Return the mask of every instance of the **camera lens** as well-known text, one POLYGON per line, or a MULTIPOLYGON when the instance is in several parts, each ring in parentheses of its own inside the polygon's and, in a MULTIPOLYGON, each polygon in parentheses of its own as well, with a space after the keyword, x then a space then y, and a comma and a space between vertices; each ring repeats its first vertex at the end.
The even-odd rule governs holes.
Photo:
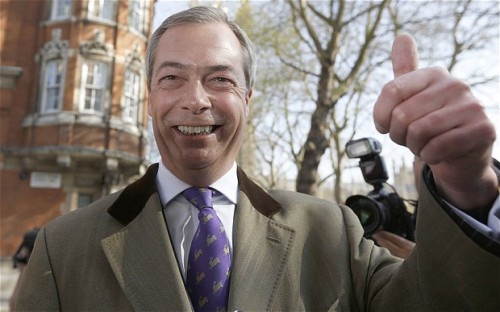
POLYGON ((364 229, 366 237, 369 237, 380 228, 383 226, 386 221, 385 210, 380 208, 380 204, 371 198, 365 196, 359 195, 355 195, 350 197, 346 201, 346 205, 349 206, 358 217, 364 229))

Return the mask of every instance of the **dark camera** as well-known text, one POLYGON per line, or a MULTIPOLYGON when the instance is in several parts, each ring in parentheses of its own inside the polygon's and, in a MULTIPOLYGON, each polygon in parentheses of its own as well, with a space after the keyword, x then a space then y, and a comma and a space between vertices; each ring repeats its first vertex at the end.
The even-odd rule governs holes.
POLYGON ((346 205, 350 207, 358 217, 364 229, 365 237, 370 238, 372 234, 379 230, 383 230, 388 231, 413 241, 415 240, 414 233, 414 219, 413 214, 409 213, 403 200, 397 193, 394 188, 387 183, 388 175, 383 158, 379 155, 382 149, 380 142, 373 138, 364 138, 356 140, 351 140, 346 145, 346 153, 349 158, 360 158, 359 165, 365 181, 375 188, 365 196, 361 195, 354 195, 347 198, 346 205), (384 185, 390 186, 391 191, 384 187, 384 185))

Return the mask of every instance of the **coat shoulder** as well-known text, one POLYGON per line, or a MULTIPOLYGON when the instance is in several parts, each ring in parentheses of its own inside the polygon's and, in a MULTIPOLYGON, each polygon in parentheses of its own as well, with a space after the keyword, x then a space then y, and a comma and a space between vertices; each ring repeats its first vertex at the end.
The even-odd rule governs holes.
POLYGON ((273 190, 268 193, 280 204, 282 208, 278 213, 273 216, 274 219, 280 219, 286 223, 291 222, 291 224, 299 225, 302 227, 306 224, 313 225, 313 227, 324 227, 329 228, 344 229, 348 228, 355 229, 362 232, 362 228, 357 217, 349 207, 335 203, 335 202, 323 199, 310 195, 291 191, 279 190, 273 190))
POLYGON ((284 207, 288 207, 292 209, 301 208, 299 209, 307 210, 311 209, 316 210, 324 210, 335 211, 340 213, 342 209, 340 205, 334 202, 310 195, 293 191, 281 190, 270 190, 269 194, 284 207))
POLYGON ((104 223, 117 223, 108 213, 107 211, 119 197, 122 191, 118 191, 118 192, 105 196, 92 203, 87 206, 73 210, 52 220, 45 226, 47 233, 58 233, 58 235, 76 233, 74 234, 91 231, 104 223))

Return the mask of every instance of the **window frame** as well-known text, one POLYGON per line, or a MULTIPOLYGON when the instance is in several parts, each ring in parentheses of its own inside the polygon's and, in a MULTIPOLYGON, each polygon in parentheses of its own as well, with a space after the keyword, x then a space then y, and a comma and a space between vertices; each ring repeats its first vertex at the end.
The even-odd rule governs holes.
POLYGON ((148 14, 150 2, 149 1, 133 0, 129 0, 129 5, 128 24, 130 28, 142 34, 146 34, 147 32, 148 14))
POLYGON ((88 18, 109 21, 116 22, 117 10, 117 6, 118 2, 115 0, 88 0, 88 4, 87 9, 88 18))
POLYGON ((64 91, 64 84, 66 71, 65 60, 60 58, 56 58, 54 59, 50 59, 44 62, 43 67, 42 73, 43 77, 42 90, 42 98, 40 112, 42 114, 47 114, 62 111, 64 91), (54 99, 56 99, 55 104, 57 105, 49 105, 49 87, 51 91, 54 89, 56 90, 54 99), (56 67, 56 77, 49 77, 49 75, 54 72, 51 69, 54 63, 56 67), (55 83, 51 84, 50 80, 55 80, 55 83))
POLYGON ((142 79, 141 75, 138 71, 128 68, 125 71, 123 87, 122 114, 122 120, 136 123, 139 119, 141 97, 142 85, 142 79), (129 80, 129 77, 133 77, 132 81, 129 80))
POLYGON ((50 20, 57 20, 64 19, 68 18, 72 16, 72 5, 73 1, 71 0, 52 0, 52 3, 50 16, 50 20), (65 13, 61 14, 58 13, 61 11, 66 11, 65 13))
POLYGON ((96 60, 85 60, 81 67, 81 93, 79 107, 79 111, 82 113, 87 113, 91 114, 104 115, 107 104, 110 68, 109 63, 104 61, 96 60), (96 81, 96 77, 95 67, 92 71, 92 83, 88 84, 89 72, 89 65, 97 66, 98 81, 96 81), (96 92, 101 91, 100 107, 96 108, 97 99, 96 92), (90 107, 87 107, 88 90, 90 90, 92 94, 90 96, 90 107), (100 69, 104 70, 102 73, 100 69))
POLYGON ((90 204, 94 201, 95 201, 95 197, 93 193, 91 192, 84 192, 81 191, 77 192, 77 198, 76 209, 88 206, 90 204))

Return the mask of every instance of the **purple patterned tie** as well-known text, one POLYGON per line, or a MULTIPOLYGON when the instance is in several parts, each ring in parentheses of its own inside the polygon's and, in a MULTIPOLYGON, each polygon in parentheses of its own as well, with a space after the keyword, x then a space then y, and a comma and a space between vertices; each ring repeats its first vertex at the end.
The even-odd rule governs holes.
POLYGON ((183 192, 184 197, 198 209, 199 226, 193 238, 189 254, 187 270, 187 279, 186 283, 188 292, 195 311, 225 311, 227 307, 231 261, 231 256, 229 252, 229 243, 224 228, 213 207, 212 202, 212 196, 217 191, 207 188, 190 187, 183 192))

